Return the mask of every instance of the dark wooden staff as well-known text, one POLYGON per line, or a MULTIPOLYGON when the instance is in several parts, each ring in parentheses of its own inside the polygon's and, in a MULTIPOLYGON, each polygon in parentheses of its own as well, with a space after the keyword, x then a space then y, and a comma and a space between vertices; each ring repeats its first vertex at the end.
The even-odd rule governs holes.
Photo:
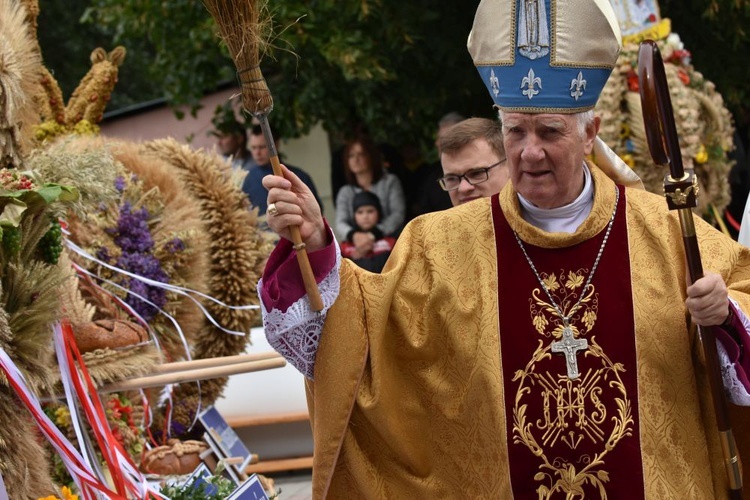
MULTIPOLYGON (((698 185, 696 176, 692 170, 686 171, 683 166, 663 61, 656 43, 647 39, 640 45, 638 61, 640 96, 646 133, 651 155, 655 163, 660 166, 669 166, 670 175, 665 176, 664 189, 669 209, 678 211, 689 275, 691 284, 704 276, 694 223, 692 209, 697 206, 698 185)), ((730 421, 728 404, 725 396, 713 327, 698 327, 706 362, 706 366, 721 443, 730 492, 730 499, 742 499, 742 467, 730 421)))

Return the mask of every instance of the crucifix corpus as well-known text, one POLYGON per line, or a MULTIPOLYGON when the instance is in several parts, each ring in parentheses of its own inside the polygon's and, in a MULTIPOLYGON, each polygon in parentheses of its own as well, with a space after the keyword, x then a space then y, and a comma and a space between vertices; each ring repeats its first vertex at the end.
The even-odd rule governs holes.
POLYGON ((588 349, 588 341, 584 338, 575 338, 571 327, 567 325, 563 328, 562 340, 554 342, 550 345, 552 353, 562 353, 565 357, 568 378, 572 380, 579 378, 580 374, 578 370, 577 360, 576 356, 578 352, 588 349))

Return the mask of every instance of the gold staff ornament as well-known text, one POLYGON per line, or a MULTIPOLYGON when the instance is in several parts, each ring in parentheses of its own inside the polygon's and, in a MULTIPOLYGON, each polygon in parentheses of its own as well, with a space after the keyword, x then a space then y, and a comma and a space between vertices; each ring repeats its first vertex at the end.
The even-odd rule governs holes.
MULTIPOLYGON (((221 38, 227 46, 238 73, 241 85, 241 92, 244 111, 253 115, 259 122, 264 134, 270 155, 270 159, 274 174, 284 177, 267 116, 273 110, 273 99, 260 68, 260 47, 265 44, 264 30, 270 23, 270 18, 263 18, 261 12, 266 12, 264 0, 204 0, 204 4, 211 14, 218 26, 221 38)), ((290 230, 300 269, 312 310, 320 312, 323 308, 323 304, 298 226, 291 226, 290 230)))

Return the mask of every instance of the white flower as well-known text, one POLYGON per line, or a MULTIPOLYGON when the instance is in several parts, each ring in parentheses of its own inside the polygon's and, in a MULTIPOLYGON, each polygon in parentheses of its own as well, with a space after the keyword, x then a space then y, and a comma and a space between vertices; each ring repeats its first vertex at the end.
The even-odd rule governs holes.
POLYGON ((672 33, 667 37, 666 42, 667 44, 673 47, 677 50, 682 50, 684 49, 684 45, 681 41, 679 35, 676 33, 672 33))

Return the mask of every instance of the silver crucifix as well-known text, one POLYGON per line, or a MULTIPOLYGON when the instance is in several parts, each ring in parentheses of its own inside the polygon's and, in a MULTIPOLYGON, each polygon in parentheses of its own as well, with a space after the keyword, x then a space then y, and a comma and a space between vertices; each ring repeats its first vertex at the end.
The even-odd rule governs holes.
POLYGON ((566 360, 567 374, 568 378, 572 380, 576 379, 581 375, 578 371, 577 360, 576 356, 578 351, 587 349, 588 343, 585 338, 579 339, 574 338, 573 331, 571 327, 565 322, 562 335, 562 340, 551 343, 551 351, 554 353, 560 353, 564 355, 566 360))

